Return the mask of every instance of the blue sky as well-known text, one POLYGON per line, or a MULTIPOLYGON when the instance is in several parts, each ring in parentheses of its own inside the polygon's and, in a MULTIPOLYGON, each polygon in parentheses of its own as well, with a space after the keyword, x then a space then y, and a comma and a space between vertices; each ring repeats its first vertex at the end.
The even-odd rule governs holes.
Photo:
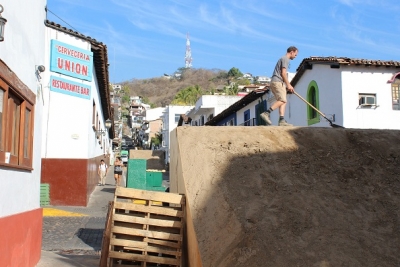
POLYGON ((400 61, 400 6, 396 0, 245 0, 82 0, 48 0, 47 7, 51 12, 47 12, 47 19, 91 37, 107 45, 109 62, 110 82, 117 83, 132 79, 141 79, 161 76, 165 73, 172 74, 179 68, 185 66, 186 33, 190 35, 193 68, 217 69, 228 70, 233 67, 239 68, 242 73, 250 73, 256 76, 270 76, 278 58, 285 54, 287 47, 293 45, 299 48, 299 56, 291 62, 290 72, 295 72, 303 58, 314 56, 330 56, 400 61))

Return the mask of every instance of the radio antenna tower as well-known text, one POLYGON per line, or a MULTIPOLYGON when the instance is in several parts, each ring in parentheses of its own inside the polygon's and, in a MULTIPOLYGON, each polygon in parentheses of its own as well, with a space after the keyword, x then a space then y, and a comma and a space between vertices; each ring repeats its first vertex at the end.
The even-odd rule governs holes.
POLYGON ((192 66, 192 61, 191 50, 190 46, 189 33, 187 33, 186 47, 185 58, 185 68, 191 68, 192 66))

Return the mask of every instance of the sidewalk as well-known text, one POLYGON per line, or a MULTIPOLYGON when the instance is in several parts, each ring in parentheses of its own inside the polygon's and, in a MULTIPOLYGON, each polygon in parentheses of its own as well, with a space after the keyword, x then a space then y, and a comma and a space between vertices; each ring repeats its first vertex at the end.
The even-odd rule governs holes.
MULTIPOLYGON (((115 182, 113 176, 113 165, 108 173, 105 186, 97 186, 91 195, 87 207, 52 206, 44 208, 43 225, 42 250, 41 258, 36 267, 72 266, 78 267, 95 267, 99 266, 100 254, 104 229, 108 208, 109 201, 113 201, 115 189, 115 182)), ((123 174, 122 184, 125 185, 126 181, 126 169, 123 174)))

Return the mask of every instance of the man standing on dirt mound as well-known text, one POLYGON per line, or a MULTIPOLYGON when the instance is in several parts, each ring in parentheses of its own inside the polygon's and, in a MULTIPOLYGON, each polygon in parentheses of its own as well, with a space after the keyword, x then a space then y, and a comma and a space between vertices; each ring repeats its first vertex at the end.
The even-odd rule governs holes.
POLYGON ((289 60, 293 60, 298 55, 298 50, 295 46, 291 46, 287 49, 287 53, 279 59, 277 63, 273 72, 270 87, 270 89, 275 97, 276 101, 268 110, 260 115, 267 125, 272 125, 270 118, 270 113, 275 109, 279 108, 279 126, 294 126, 291 124, 287 123, 284 117, 287 100, 287 91, 291 92, 295 91, 294 90, 293 86, 289 83, 288 78, 287 71, 289 67, 289 60))

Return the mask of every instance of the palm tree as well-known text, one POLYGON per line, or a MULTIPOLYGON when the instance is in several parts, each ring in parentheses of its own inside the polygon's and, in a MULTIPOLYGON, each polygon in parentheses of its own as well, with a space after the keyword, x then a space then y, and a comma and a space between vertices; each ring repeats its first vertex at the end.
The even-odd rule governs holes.
POLYGON ((172 104, 183 105, 194 105, 199 97, 204 93, 200 86, 198 85, 194 85, 196 86, 190 86, 178 92, 173 101, 172 100, 172 104))

